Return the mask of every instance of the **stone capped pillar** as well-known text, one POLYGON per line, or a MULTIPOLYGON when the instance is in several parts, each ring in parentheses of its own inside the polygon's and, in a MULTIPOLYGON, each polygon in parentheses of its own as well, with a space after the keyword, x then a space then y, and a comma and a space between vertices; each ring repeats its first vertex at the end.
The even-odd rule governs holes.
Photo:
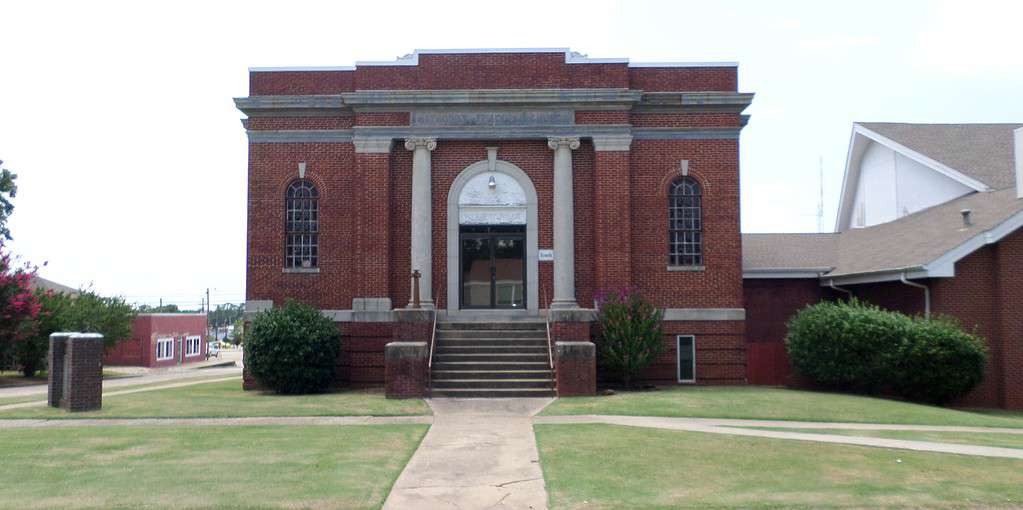
POLYGON ((553 238, 554 260, 553 266, 554 294, 550 308, 578 308, 575 295, 574 270, 574 217, 573 194, 572 150, 579 148, 580 142, 579 137, 549 137, 548 146, 555 151, 554 157, 553 210, 553 238))
POLYGON ((356 259, 360 265, 358 269, 362 281, 357 298, 353 302, 353 308, 377 311, 389 310, 391 306, 389 295, 390 258, 389 254, 390 212, 389 189, 390 185, 389 170, 392 141, 390 137, 356 137, 354 141, 357 178, 361 188, 358 193, 361 198, 359 206, 359 219, 356 233, 358 241, 356 259))
MULTIPOLYGON (((421 305, 425 308, 434 308, 432 295, 433 286, 432 279, 432 202, 431 152, 438 145, 435 138, 414 137, 405 139, 405 149, 413 151, 411 219, 411 243, 410 254, 411 270, 420 270, 420 295, 421 305)), ((414 298, 410 296, 410 307, 414 298)))
POLYGON ((595 166, 594 202, 597 206, 594 213, 595 239, 595 273, 598 290, 606 290, 626 288, 631 284, 630 159, 631 134, 594 136, 595 166))

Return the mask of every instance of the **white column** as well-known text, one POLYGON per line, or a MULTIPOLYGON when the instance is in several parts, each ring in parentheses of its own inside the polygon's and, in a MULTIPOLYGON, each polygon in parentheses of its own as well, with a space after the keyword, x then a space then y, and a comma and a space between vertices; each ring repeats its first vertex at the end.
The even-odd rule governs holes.
POLYGON ((579 137, 549 137, 548 146, 555 151, 554 158, 553 240, 554 258, 553 268, 554 292, 551 308, 578 308, 575 295, 574 274, 574 215, 573 196, 572 151, 580 146, 579 137))
POLYGON ((430 152, 436 148, 436 138, 408 138, 405 142, 405 148, 413 151, 411 221, 411 269, 421 271, 420 290, 421 305, 426 308, 434 308, 432 296, 432 198, 431 157, 430 152))

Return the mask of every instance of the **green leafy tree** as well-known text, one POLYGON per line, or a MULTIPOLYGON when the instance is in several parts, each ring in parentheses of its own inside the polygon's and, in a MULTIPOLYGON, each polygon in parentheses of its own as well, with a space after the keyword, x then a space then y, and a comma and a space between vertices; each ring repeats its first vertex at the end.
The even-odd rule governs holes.
POLYGON ((167 304, 165 305, 154 306, 150 305, 140 305, 138 308, 138 313, 181 313, 181 311, 176 304, 167 304))
POLYGON ((9 170, 2 167, 4 161, 0 160, 0 236, 7 240, 12 239, 10 231, 7 226, 7 221, 13 211, 14 207, 12 200, 16 195, 17 189, 15 182, 17 175, 9 170))
POLYGON ((15 350, 16 360, 25 377, 32 377, 45 366, 49 345, 49 335, 55 332, 62 331, 61 322, 64 312, 71 304, 71 299, 68 295, 48 290, 36 289, 35 294, 41 308, 37 316, 34 333, 17 344, 15 350))
POLYGON ((597 297, 600 338, 598 345, 599 359, 602 367, 620 376, 624 386, 631 386, 636 375, 656 359, 665 349, 661 324, 664 312, 634 292, 623 291, 601 293, 597 297))
POLYGON ((68 306, 61 311, 59 323, 61 329, 68 331, 93 332, 103 334, 105 346, 110 349, 119 341, 129 338, 131 334, 131 326, 137 311, 121 297, 106 297, 98 295, 95 291, 89 289, 80 291, 78 295, 68 301, 68 306))

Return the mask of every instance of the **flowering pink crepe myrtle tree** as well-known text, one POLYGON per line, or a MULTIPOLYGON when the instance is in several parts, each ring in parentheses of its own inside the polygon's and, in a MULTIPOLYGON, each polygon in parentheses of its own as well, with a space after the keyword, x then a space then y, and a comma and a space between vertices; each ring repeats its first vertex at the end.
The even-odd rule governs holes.
POLYGON ((14 267, 10 254, 0 243, 0 364, 8 364, 13 349, 17 344, 30 338, 34 335, 38 317, 41 309, 41 305, 31 286, 31 281, 36 269, 30 266, 14 267))
POLYGON ((657 358, 665 349, 661 324, 663 312, 630 288, 598 292, 595 298, 600 329, 600 340, 597 344, 598 348, 598 359, 602 367, 621 377, 622 383, 627 387, 632 385, 634 377, 657 358))

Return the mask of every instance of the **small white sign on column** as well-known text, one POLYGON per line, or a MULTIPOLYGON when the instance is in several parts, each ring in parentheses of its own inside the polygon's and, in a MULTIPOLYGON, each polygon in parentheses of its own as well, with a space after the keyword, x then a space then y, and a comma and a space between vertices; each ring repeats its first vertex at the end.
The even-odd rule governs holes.
POLYGON ((538 252, 538 261, 554 261, 554 249, 540 249, 538 252))

